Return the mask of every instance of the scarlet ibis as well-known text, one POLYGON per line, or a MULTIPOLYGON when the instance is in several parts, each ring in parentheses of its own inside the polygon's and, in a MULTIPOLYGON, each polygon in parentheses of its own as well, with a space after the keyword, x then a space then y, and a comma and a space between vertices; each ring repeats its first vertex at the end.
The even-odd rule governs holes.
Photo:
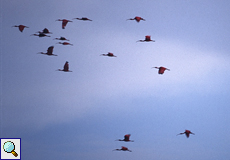
POLYGON ((50 56, 58 56, 54 54, 53 55, 53 50, 54 46, 50 46, 47 50, 47 52, 46 53, 40 52, 38 53, 43 54, 50 56))
POLYGON ((22 25, 16 25, 11 27, 18 27, 19 29, 19 31, 23 32, 24 28, 29 28, 29 27, 22 25))
POLYGON ((51 32, 46 28, 44 28, 42 32, 38 31, 38 33, 51 34, 53 33, 51 32))
POLYGON ((88 17, 84 17, 80 18, 72 18, 75 19, 86 21, 91 21, 93 20, 86 18, 88 17))
POLYGON ((185 134, 188 139, 190 135, 191 134, 196 135, 189 130, 185 130, 185 132, 177 134, 178 135, 180 135, 185 134))
POLYGON ((122 146, 121 149, 115 149, 112 151, 126 151, 133 152, 130 150, 126 147, 122 146))
POLYGON ((141 20, 145 21, 146 20, 141 17, 137 16, 136 17, 128 19, 126 20, 136 20, 136 22, 140 22, 140 20, 141 20))
POLYGON ((107 53, 109 54, 100 54, 103 56, 114 57, 118 57, 113 54, 114 53, 109 52, 107 53))
POLYGON ((147 35, 145 36, 145 40, 139 40, 136 42, 151 42, 149 41, 155 42, 155 40, 151 40, 151 36, 147 35))
POLYGON ((158 74, 163 74, 165 70, 166 70, 170 71, 171 70, 167 68, 160 66, 162 67, 151 67, 154 68, 158 69, 158 74))
POLYGON ((51 37, 43 33, 38 33, 40 34, 34 34, 30 35, 32 36, 45 37, 51 37))
POLYGON ((58 42, 57 44, 69 45, 73 45, 72 46, 74 45, 67 42, 58 42))
POLYGON ((65 28, 68 22, 74 22, 66 19, 58 19, 55 21, 62 21, 62 29, 66 29, 65 28))
POLYGON ((59 37, 61 38, 55 38, 53 39, 59 40, 63 40, 70 41, 64 37, 59 37))
POLYGON ((129 139, 131 135, 132 134, 126 134, 125 136, 124 134, 124 139, 119 139, 116 141, 121 141, 130 142, 134 142, 134 141, 129 139))
POLYGON ((67 60, 64 65, 63 69, 58 69, 58 71, 71 72, 73 72, 69 70, 69 65, 67 60))

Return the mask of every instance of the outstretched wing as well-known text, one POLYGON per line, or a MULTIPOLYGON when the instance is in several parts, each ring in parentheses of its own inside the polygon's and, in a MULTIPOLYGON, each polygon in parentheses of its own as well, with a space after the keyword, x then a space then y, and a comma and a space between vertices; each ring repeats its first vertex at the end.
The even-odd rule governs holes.
POLYGON ((131 135, 130 134, 126 134, 124 137, 124 141, 129 141, 129 139, 131 135))
POLYGON ((66 19, 62 20, 62 29, 66 29, 65 28, 68 22, 68 20, 64 20, 66 19))
POLYGON ((53 50, 54 46, 50 46, 47 50, 47 54, 52 54, 53 52, 53 50))
POLYGON ((69 70, 69 65, 67 61, 64 66, 64 69, 62 70, 67 71, 69 70))

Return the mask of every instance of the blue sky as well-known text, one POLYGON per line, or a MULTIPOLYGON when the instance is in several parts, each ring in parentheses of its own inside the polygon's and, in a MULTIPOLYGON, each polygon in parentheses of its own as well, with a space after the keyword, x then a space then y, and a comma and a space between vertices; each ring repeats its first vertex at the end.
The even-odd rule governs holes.
POLYGON ((76 0, 56 1, 49 0, 31 1, 4 0, 0 2, 1 14, 1 125, 0 138, 22 138, 22 160, 32 159, 36 160, 45 159, 82 159, 87 160, 114 159, 159 159, 164 160, 173 159, 180 160, 184 159, 197 160, 225 160, 230 158, 229 147, 230 139, 227 135, 230 130, 229 105, 230 76, 229 67, 230 33, 229 12, 230 2, 225 0, 219 1, 190 1, 148 0, 122 1, 90 0, 80 1, 76 0), (77 17, 88 17, 94 21, 88 22, 76 20, 67 24, 65 29, 60 28, 62 23, 54 20, 61 19, 67 19, 71 20, 77 17), (47 27, 53 34, 49 37, 40 38, 30 35, 47 27), (56 43, 60 41, 52 40, 61 36, 67 37, 74 46, 64 46, 56 43), (114 141, 129 133, 135 142, 129 143, 114 141), (44 52, 53 44, 55 57, 37 54, 39 52, 44 52), (55 71, 61 69, 67 60, 73 72, 67 73, 55 71), (184 135, 176 136, 187 128, 196 134, 187 139, 184 135), (150 35, 155 42, 136 43, 137 40, 144 39, 145 35, 150 35), (162 75, 158 74, 155 66, 164 66, 170 69, 162 75), (112 150, 125 146, 134 152, 112 152, 112 150), (147 20, 139 23, 125 20, 139 16, 147 20), (11 26, 21 24, 28 26, 22 33, 16 28, 11 26), (100 55, 109 52, 114 53, 117 57, 105 57, 100 55))

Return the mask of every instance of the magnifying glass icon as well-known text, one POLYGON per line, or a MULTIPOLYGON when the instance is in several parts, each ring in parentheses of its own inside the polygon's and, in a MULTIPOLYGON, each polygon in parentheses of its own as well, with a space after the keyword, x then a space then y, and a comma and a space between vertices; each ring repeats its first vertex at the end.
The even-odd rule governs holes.
POLYGON ((3 147, 4 151, 8 153, 12 153, 16 158, 18 155, 14 150, 15 150, 15 146, 13 142, 9 141, 8 141, 4 143, 3 147))

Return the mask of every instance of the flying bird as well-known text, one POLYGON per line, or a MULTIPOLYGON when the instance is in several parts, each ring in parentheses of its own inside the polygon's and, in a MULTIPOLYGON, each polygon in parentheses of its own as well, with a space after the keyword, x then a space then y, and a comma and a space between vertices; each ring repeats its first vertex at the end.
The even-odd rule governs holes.
POLYGON ((43 33, 38 33, 40 34, 34 34, 30 35, 32 36, 45 37, 51 37, 43 33))
POLYGON ((141 17, 137 16, 136 17, 128 19, 126 20, 136 20, 136 22, 140 22, 141 20, 145 21, 146 20, 141 17))
POLYGON ((115 149, 112 151, 126 151, 133 152, 130 150, 126 147, 122 146, 121 149, 115 149))
POLYGON ((151 40, 151 36, 147 35, 145 36, 145 40, 139 40, 136 42, 151 42, 149 41, 155 42, 155 40, 151 40))
POLYGON ((166 70, 170 71, 171 70, 167 68, 160 66, 162 67, 151 67, 154 68, 158 69, 158 74, 163 74, 165 70, 166 70))
POLYGON ((75 19, 86 21, 91 21, 93 20, 86 18, 88 17, 84 17, 80 18, 72 18, 75 19))
POLYGON ((68 45, 72 45, 72 46, 74 45, 67 42, 59 42, 56 44, 68 45))
POLYGON ((37 54, 44 54, 50 56, 58 56, 54 54, 53 55, 53 50, 54 46, 50 46, 47 50, 47 52, 46 53, 40 52, 37 54))
POLYGON ((196 135, 189 130, 185 130, 185 132, 177 134, 178 135, 180 135, 185 134, 188 139, 190 135, 191 134, 196 135))
POLYGON ((129 139, 131 135, 132 134, 126 134, 125 136, 124 134, 124 139, 119 139, 116 141, 121 141, 130 142, 134 142, 134 141, 129 139))
POLYGON ((68 22, 74 22, 66 19, 58 19, 55 21, 62 21, 62 29, 66 29, 65 28, 68 22))
POLYGON ((22 25, 16 25, 11 27, 18 27, 20 32, 23 32, 24 28, 29 28, 29 27, 22 25))
POLYGON ((113 54, 114 53, 109 52, 107 53, 109 54, 101 54, 101 56, 116 57, 118 57, 113 54))
POLYGON ((73 72, 69 70, 69 65, 67 60, 64 65, 63 69, 58 69, 57 71, 71 72, 73 72))
POLYGON ((55 38, 53 39, 59 40, 63 40, 70 41, 64 37, 59 37, 61 38, 55 38))
POLYGON ((53 33, 51 32, 46 28, 44 28, 41 33, 41 31, 36 32, 38 33, 51 34, 53 33))

